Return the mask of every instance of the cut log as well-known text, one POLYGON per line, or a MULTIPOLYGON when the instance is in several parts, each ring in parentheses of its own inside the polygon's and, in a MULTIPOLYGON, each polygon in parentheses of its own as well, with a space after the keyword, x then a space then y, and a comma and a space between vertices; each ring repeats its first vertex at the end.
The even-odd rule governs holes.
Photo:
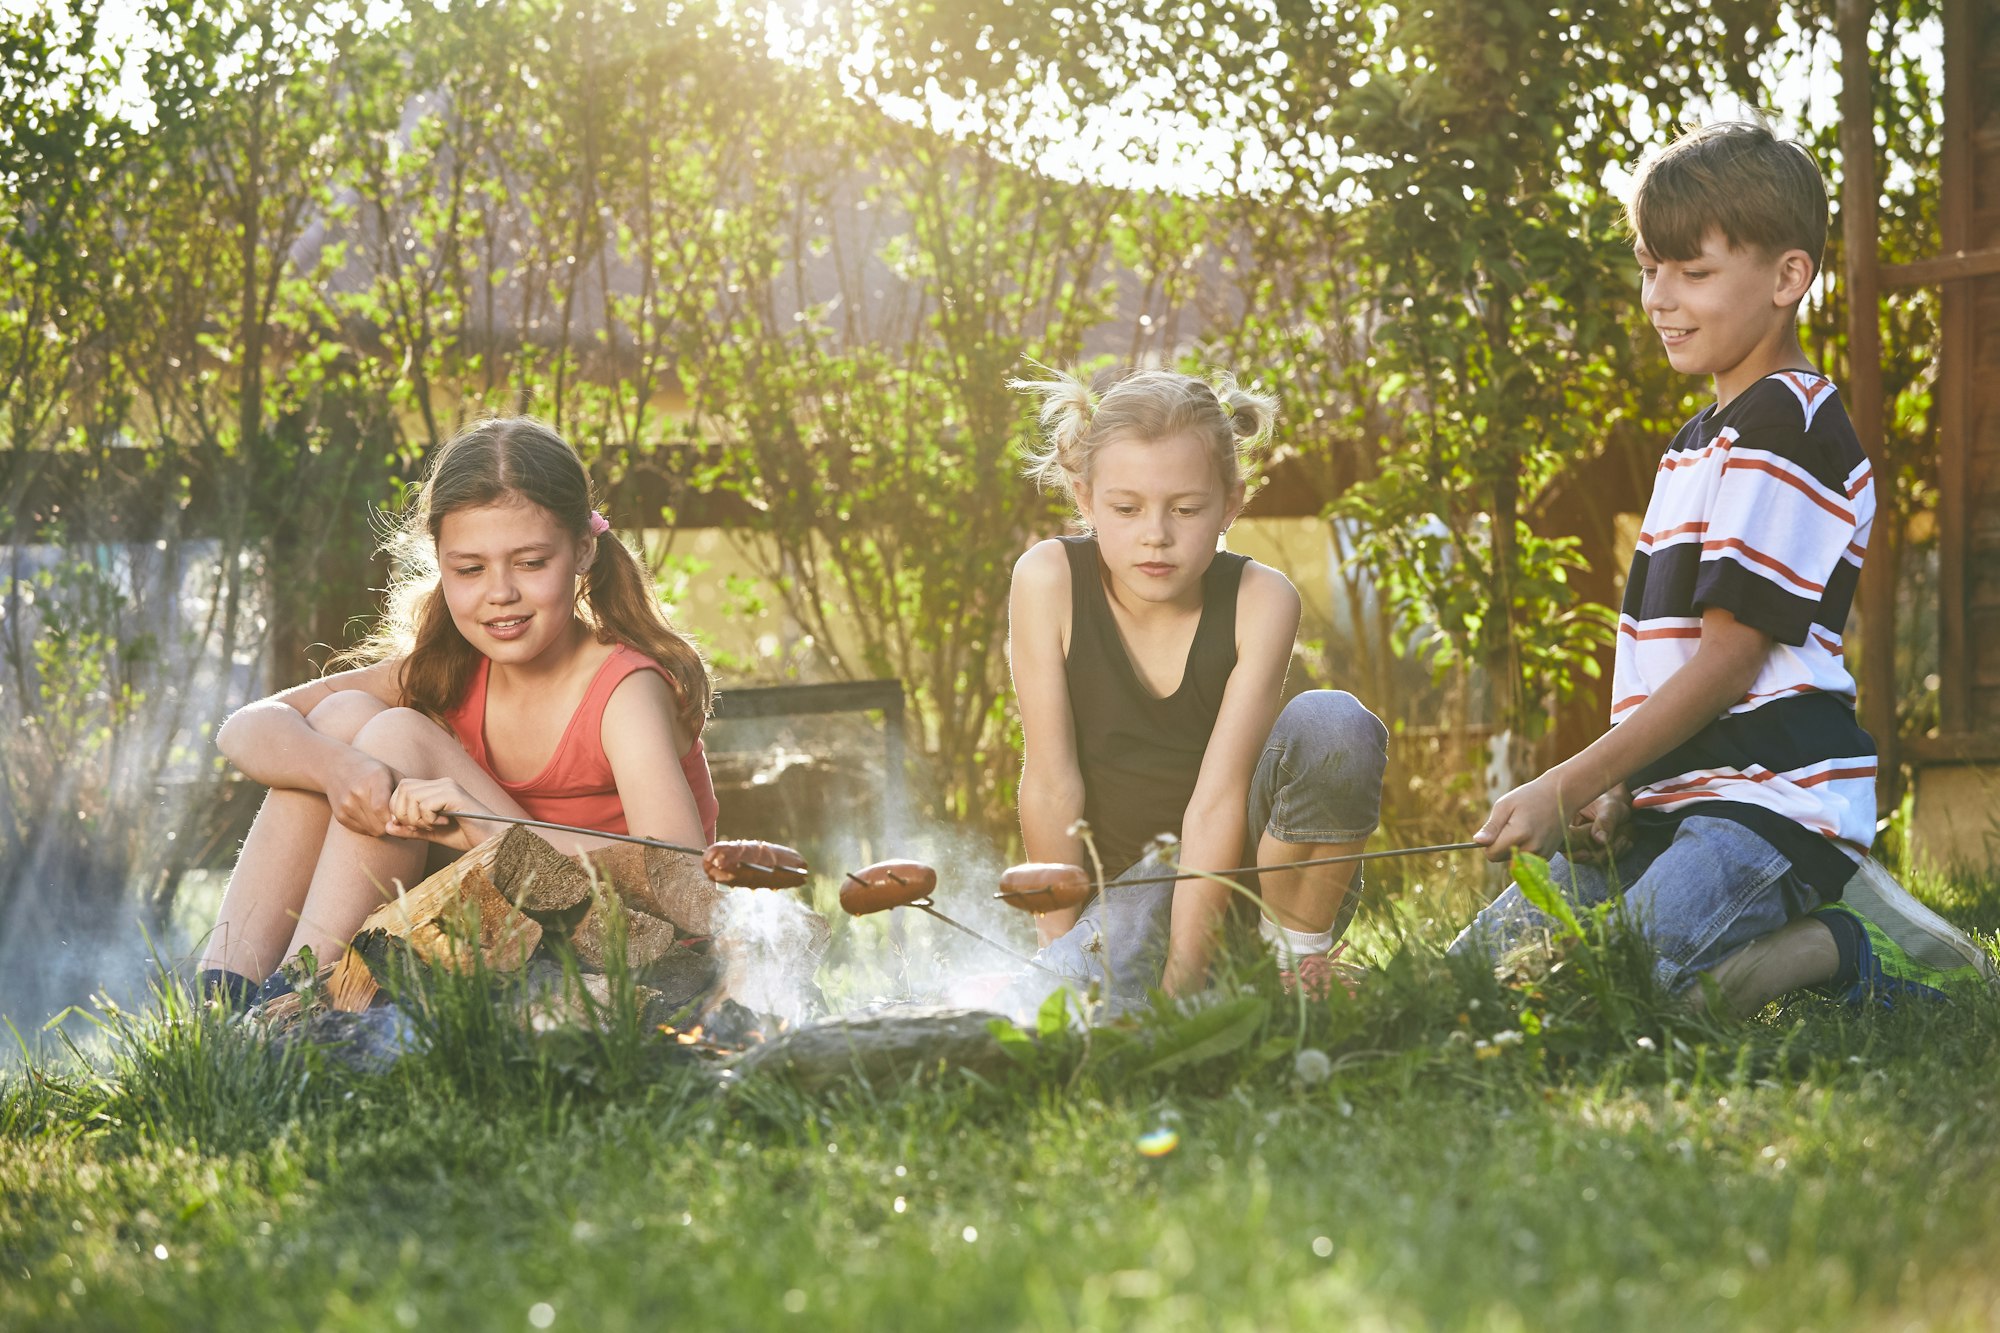
POLYGON ((880 1012, 847 1016, 788 1031, 749 1049, 732 1063, 742 1078, 778 1074, 809 1094, 854 1083, 881 1089, 917 1079, 961 1069, 987 1081, 1004 1078, 1015 1066, 992 1028, 1003 1016, 982 1011, 947 1008, 904 1007, 880 1012))
POLYGON ((634 910, 669 922, 682 936, 709 936, 715 932, 715 911, 725 892, 707 879, 698 856, 631 844, 619 844, 586 852, 573 860, 577 868, 587 875, 592 868, 634 910))
MULTIPOLYGON (((361 935, 375 930, 402 941, 419 957, 469 968, 476 959, 495 972, 520 968, 541 941, 542 926, 513 905, 512 897, 530 891, 554 892, 562 874, 579 875, 580 869, 526 828, 515 826, 499 837, 488 840, 406 893, 376 909, 362 924, 361 935), (539 845, 547 855, 522 845, 523 841, 539 845)), ((333 967, 328 993, 337 1008, 351 1012, 367 1007, 379 982, 360 953, 349 947, 333 967)))
POLYGON ((502 835, 478 846, 468 857, 493 847, 487 874, 511 903, 532 914, 559 913, 582 906, 591 895, 591 880, 575 859, 558 851, 543 838, 525 827, 515 826, 502 835))
POLYGON ((623 917, 626 965, 634 969, 647 967, 662 958, 674 945, 677 933, 670 922, 641 911, 627 911, 623 899, 614 893, 607 893, 594 901, 582 919, 571 932, 570 940, 580 961, 593 968, 605 970, 611 950, 609 937, 611 926, 607 918, 614 914, 623 917))

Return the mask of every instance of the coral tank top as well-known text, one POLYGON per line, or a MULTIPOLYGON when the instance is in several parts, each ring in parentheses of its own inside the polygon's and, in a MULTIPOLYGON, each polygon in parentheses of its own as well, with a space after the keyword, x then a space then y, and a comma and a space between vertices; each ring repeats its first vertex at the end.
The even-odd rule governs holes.
MULTIPOLYGON (((636 670, 651 670, 668 675, 657 663, 630 647, 620 644, 599 668, 548 763, 534 778, 521 782, 507 781, 494 771, 484 736, 490 661, 482 656, 462 701, 447 715, 451 728, 465 750, 532 818, 613 833, 629 832, 625 814, 601 739, 604 709, 617 685, 636 670)), ((718 807, 702 741, 698 737, 679 762, 696 802, 706 840, 714 841, 718 807)))

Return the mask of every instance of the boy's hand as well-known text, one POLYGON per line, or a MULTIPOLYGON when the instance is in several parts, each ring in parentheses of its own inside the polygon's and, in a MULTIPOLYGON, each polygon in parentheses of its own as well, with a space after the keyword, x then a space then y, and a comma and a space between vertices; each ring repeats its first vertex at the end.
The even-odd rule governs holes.
POLYGON ((1594 863, 1615 858, 1629 846, 1630 838, 1627 826, 1632 809, 1629 789, 1621 783, 1580 811, 1572 828, 1566 854, 1570 860, 1581 863, 1594 863))
POLYGON ((1486 822, 1472 839, 1485 847, 1488 861, 1503 862, 1517 849, 1545 856, 1558 847, 1571 813, 1562 808, 1559 769, 1553 769, 1538 778, 1507 793, 1496 802, 1486 822))

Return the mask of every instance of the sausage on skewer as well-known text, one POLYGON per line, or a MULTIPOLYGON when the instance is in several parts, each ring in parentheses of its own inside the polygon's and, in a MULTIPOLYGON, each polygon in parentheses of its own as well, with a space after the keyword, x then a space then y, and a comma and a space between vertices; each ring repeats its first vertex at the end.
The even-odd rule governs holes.
POLYGON ((715 883, 740 887, 767 888, 796 888, 808 882, 809 868, 800 853, 784 845, 752 840, 735 840, 713 843, 702 856, 703 872, 715 883))
POLYGON ((1037 914, 1081 906, 1090 896, 1092 890, 1088 873, 1079 866, 1060 863, 1028 863, 1010 867, 1002 874, 1000 891, 995 897, 1025 911, 1037 914))
POLYGON ((937 886, 937 871, 923 863, 906 860, 891 860, 878 863, 849 874, 840 891, 841 908, 851 915, 867 915, 901 906, 917 905, 928 900, 937 886))

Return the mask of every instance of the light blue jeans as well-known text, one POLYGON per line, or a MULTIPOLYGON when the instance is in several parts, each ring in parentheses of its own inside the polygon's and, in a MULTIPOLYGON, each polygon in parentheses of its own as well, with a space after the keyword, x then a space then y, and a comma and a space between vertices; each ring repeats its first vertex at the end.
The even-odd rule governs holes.
MULTIPOLYGON (((1383 724, 1350 693, 1323 690, 1304 692, 1289 702, 1274 725, 1252 777, 1247 800, 1245 865, 1255 860, 1256 845, 1265 831, 1280 842, 1334 844, 1362 840, 1378 827, 1388 734, 1383 724)), ((1081 983, 1104 982, 1108 999, 1126 1002, 1141 1000, 1160 983, 1169 939, 1173 883, 1120 887, 1125 881, 1174 873, 1173 865, 1153 854, 1123 872, 1085 906, 1075 926, 1040 952, 1038 962, 1081 983)), ((1360 899, 1362 883, 1358 868, 1334 926, 1336 939, 1348 928, 1360 899)))
MULTIPOLYGON (((1623 899, 1634 923, 1657 953, 1656 977, 1670 994, 1690 987, 1698 977, 1747 944, 1820 905, 1820 897, 1793 872, 1788 858, 1749 828, 1728 819, 1693 814, 1681 820, 1666 848, 1631 849, 1611 863, 1573 863, 1558 853, 1548 864, 1554 883, 1575 906, 1588 908, 1609 900, 1623 886, 1623 899)), ((1467 955, 1477 950, 1495 958, 1533 936, 1550 931, 1555 923, 1511 885, 1467 926, 1450 947, 1451 954, 1467 955)))

